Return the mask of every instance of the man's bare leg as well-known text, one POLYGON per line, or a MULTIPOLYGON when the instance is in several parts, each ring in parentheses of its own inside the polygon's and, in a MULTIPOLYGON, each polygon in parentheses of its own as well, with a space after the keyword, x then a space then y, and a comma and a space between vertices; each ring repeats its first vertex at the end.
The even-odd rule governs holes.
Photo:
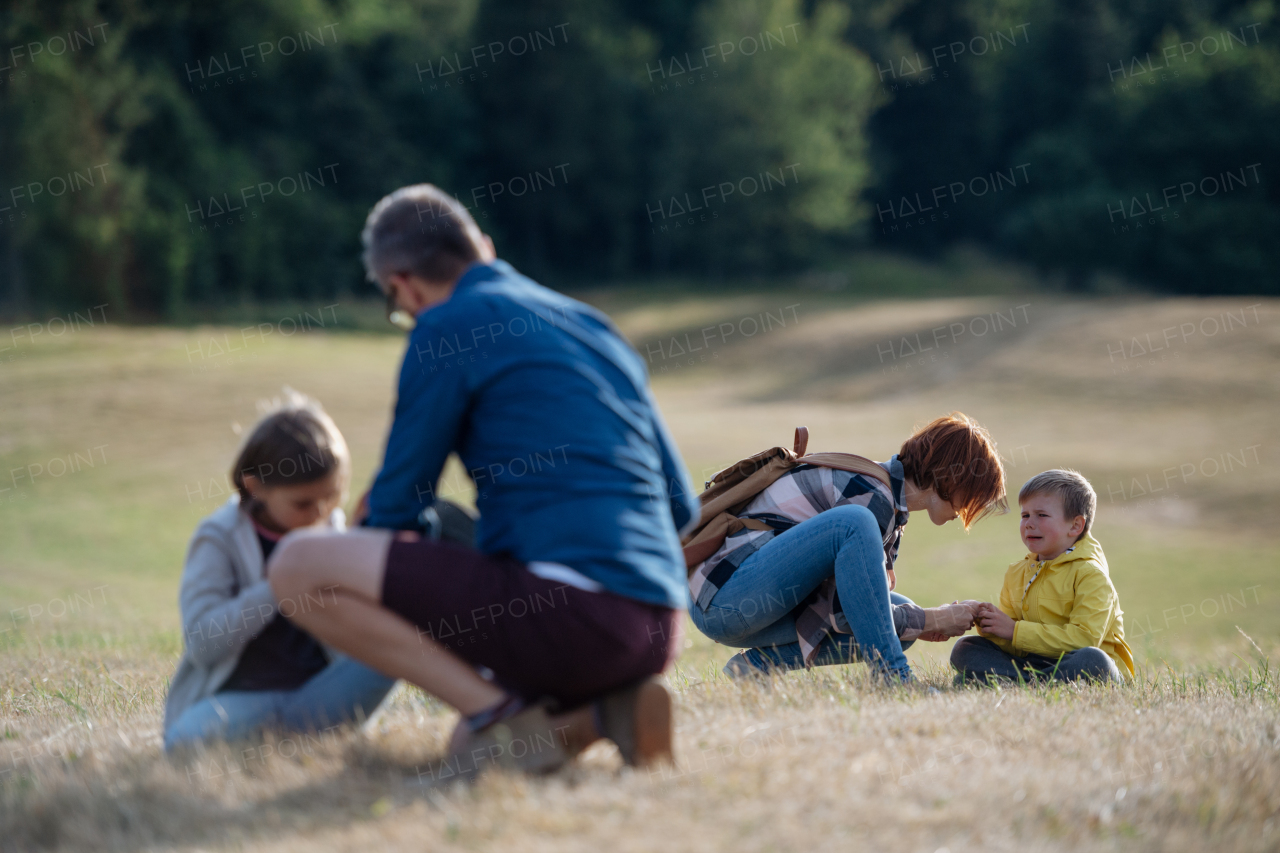
MULTIPOLYGON (((465 716, 473 716, 506 700, 508 695, 496 685, 480 677, 472 666, 433 640, 422 635, 414 625, 380 604, 386 556, 394 534, 388 531, 359 530, 341 534, 311 532, 295 533, 280 541, 267 572, 282 613, 317 638, 391 677, 404 678, 458 709, 465 716)), ((570 758, 605 735, 598 727, 592 704, 548 719, 550 727, 570 758)), ((627 741, 636 740, 636 754, 627 759, 642 764, 670 759, 669 700, 663 687, 664 719, 650 722, 662 731, 660 748, 651 748, 628 734, 627 741)), ((465 752, 471 735, 464 719, 450 742, 453 753, 465 752)))
POLYGON ((500 687, 480 677, 472 666, 432 639, 422 634, 412 623, 380 604, 386 557, 393 535, 390 531, 360 530, 343 533, 300 532, 285 537, 278 545, 269 564, 268 577, 282 613, 314 637, 389 676, 407 680, 470 716, 495 705, 507 696, 500 687))

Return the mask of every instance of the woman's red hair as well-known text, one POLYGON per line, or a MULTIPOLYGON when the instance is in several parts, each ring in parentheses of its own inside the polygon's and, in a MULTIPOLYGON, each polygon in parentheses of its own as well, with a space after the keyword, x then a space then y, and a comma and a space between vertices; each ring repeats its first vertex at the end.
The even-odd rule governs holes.
POLYGON ((901 447, 898 456, 904 467, 905 476, 923 490, 933 488, 942 499, 949 501, 956 510, 966 529, 988 514, 1007 512, 1004 470, 999 456, 987 430, 962 413, 953 412, 918 429, 901 447))

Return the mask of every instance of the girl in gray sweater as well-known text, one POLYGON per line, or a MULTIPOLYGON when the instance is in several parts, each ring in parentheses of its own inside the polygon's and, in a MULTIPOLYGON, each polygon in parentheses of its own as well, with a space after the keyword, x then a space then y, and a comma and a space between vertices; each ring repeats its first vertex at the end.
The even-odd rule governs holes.
POLYGON ((286 388, 286 396, 253 428, 240 451, 231 474, 238 493, 199 524, 189 545, 179 594, 185 649, 168 693, 163 734, 166 751, 206 739, 238 739, 267 729, 308 732, 372 715, 393 686, 395 681, 354 660, 333 653, 286 618, 296 612, 325 606, 325 592, 302 601, 275 601, 264 569, 277 541, 290 530, 323 524, 344 527, 342 503, 350 477, 349 452, 337 427, 317 402, 286 388))

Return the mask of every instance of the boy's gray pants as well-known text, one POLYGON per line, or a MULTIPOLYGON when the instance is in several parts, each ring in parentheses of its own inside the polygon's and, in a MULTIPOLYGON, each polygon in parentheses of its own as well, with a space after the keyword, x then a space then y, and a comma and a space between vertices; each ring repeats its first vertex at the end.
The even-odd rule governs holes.
POLYGON ((1073 681, 1079 679, 1120 682, 1121 678, 1115 662, 1099 647, 1087 647, 1068 652, 1057 658, 1034 654, 1019 657, 1009 654, 988 639, 977 636, 966 636, 958 640, 953 648, 950 659, 953 668, 958 671, 954 681, 958 685, 968 683, 987 683, 992 677, 1004 681, 1073 681))

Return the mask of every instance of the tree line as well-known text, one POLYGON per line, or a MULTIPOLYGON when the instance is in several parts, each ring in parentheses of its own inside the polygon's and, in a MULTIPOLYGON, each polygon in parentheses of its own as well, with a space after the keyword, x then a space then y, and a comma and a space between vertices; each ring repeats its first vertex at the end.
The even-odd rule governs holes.
POLYGON ((1272 157, 1280 148, 1280 63, 1271 5, 1200 0, 1070 4, 1031 0, 986 4, 912 0, 716 0, 670 4, 629 0, 477 0, 193 2, 16 0, 0 12, 0 301, 10 309, 103 304, 138 319, 187 318, 212 302, 324 297, 362 291, 357 238, 367 209, 384 193, 407 182, 431 181, 457 195, 518 267, 555 285, 672 275, 706 279, 834 268, 854 249, 874 247, 932 257, 964 244, 1029 263, 1086 292, 1114 274, 1172 293, 1280 292, 1280 215, 1272 157))

